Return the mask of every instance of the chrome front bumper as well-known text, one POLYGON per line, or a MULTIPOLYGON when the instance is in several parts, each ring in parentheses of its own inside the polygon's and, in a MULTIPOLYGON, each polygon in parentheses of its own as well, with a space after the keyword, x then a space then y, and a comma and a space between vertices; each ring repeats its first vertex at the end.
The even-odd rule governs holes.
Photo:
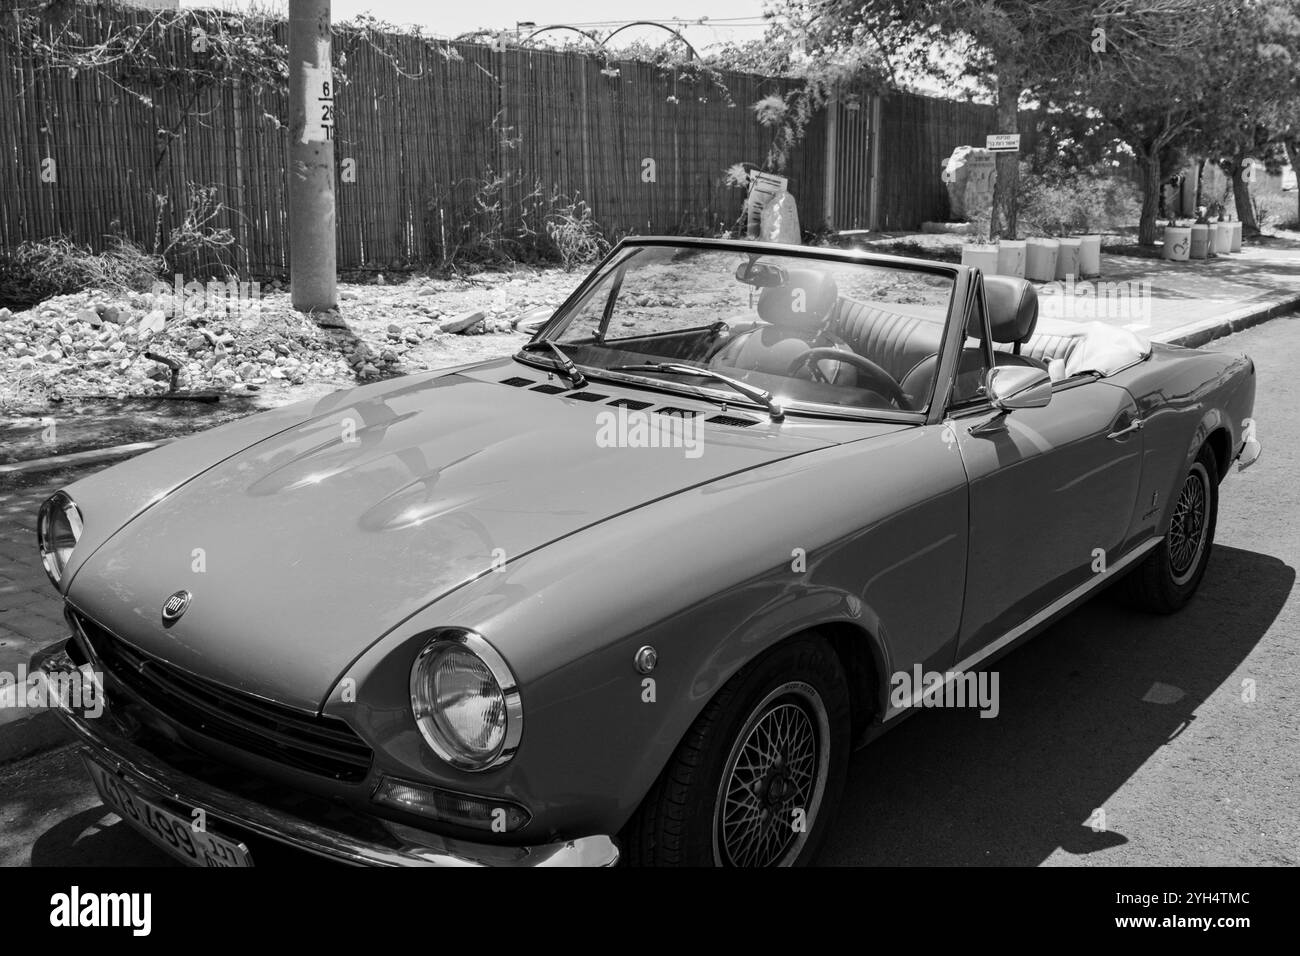
MULTIPOLYGON (((175 769, 116 730, 107 705, 97 718, 89 719, 58 698, 59 683, 47 683, 48 699, 58 707, 59 715, 85 749, 100 763, 164 798, 204 812, 215 823, 222 821, 264 838, 335 861, 355 865, 398 866, 490 866, 513 867, 560 866, 611 866, 618 862, 619 852, 611 838, 601 835, 535 847, 508 847, 453 840, 388 821, 381 821, 394 838, 392 846, 373 843, 319 825, 211 785, 175 769)), ((40 675, 85 675, 61 647, 33 662, 40 675)))

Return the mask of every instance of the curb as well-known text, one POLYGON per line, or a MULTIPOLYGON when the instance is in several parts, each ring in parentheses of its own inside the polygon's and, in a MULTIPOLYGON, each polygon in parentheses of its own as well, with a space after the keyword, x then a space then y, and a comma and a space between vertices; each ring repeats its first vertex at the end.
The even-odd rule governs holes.
MULTIPOLYGON (((3 719, 17 709, 9 698, 20 691, 26 693, 25 684, 7 684, 0 692, 0 702, 7 704, 6 708, 0 708, 0 766, 37 755, 74 741, 74 736, 58 715, 57 709, 47 706, 13 718, 3 719)), ((65 641, 59 640, 36 652, 30 659, 27 672, 29 678, 39 671, 41 661, 65 641)))
POLYGON ((1300 293, 1267 305, 1257 305, 1241 308, 1222 316, 1187 324, 1152 336, 1153 340, 1167 344, 1190 348, 1196 348, 1218 339, 1252 327, 1300 308, 1300 293))

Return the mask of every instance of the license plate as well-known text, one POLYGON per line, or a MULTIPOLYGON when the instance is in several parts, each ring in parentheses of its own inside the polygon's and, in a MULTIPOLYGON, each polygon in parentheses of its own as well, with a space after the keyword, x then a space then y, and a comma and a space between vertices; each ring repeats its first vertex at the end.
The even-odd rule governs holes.
POLYGON ((145 795, 147 786, 108 769, 83 753, 83 762, 90 777, 106 806, 164 850, 187 864, 204 867, 246 867, 254 865, 245 845, 224 838, 207 830, 195 830, 193 821, 169 811, 145 795))

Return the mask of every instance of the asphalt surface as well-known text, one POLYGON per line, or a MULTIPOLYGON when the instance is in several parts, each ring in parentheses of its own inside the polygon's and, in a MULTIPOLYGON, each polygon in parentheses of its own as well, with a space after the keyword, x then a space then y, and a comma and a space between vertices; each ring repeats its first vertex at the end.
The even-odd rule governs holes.
MULTIPOLYGON (((1282 318, 1215 343, 1214 348, 1253 355, 1260 375, 1255 415, 1265 454, 1254 468, 1223 483, 1215 549, 1198 596, 1171 618, 1142 615, 1103 594, 1000 662, 1000 714, 983 720, 975 711, 923 710, 853 757, 843 808, 820 860, 831 865, 1294 865, 1300 862, 1300 660, 1296 654, 1298 603, 1294 593, 1300 547, 1300 421, 1292 411, 1300 405, 1300 318, 1282 318)), ((63 748, 0 769, 0 865, 158 865, 170 861, 100 805, 71 748, 63 748)))

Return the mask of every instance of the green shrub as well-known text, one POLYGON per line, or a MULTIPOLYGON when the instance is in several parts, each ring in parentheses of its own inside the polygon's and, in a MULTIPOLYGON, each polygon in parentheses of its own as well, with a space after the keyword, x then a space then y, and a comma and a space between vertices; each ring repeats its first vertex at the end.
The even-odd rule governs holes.
POLYGON ((25 241, 7 254, 0 253, 0 301, 32 303, 57 295, 73 293, 89 288, 147 290, 156 279, 162 267, 161 259, 145 252, 129 241, 114 236, 105 252, 97 252, 62 237, 25 241))
MULTIPOLYGON (((186 206, 180 214, 180 223, 169 231, 161 256, 164 267, 170 272, 188 272, 196 277, 225 278, 235 273, 232 265, 229 261, 235 253, 235 237, 230 230, 216 223, 227 209, 218 196, 218 186, 202 185, 190 182, 188 186, 186 206)), ((157 217, 156 231, 160 231, 163 211, 170 201, 166 195, 156 195, 157 217)))
POLYGON ((601 227, 593 220, 590 208, 586 202, 576 198, 572 202, 557 207, 550 215, 546 223, 546 231, 566 271, 570 271, 576 266, 593 264, 601 260, 610 250, 610 244, 604 237, 601 227))
POLYGON ((1020 175, 1019 203, 1021 231, 1030 236, 1057 236, 1084 233, 1112 232, 1138 221, 1141 207, 1140 191, 1132 181, 1102 166, 1089 167, 1070 172, 1035 173, 1022 163, 1020 175))
POLYGON ((489 168, 479 177, 460 185, 474 187, 469 198, 446 189, 434 195, 427 204, 428 224, 435 238, 433 252, 440 267, 465 268, 560 261, 566 269, 599 261, 611 247, 587 203, 576 196, 569 198, 553 187, 548 194, 540 180, 530 180, 518 171, 502 175, 489 168))
POLYGON ((1268 193, 1252 196, 1257 223, 1261 228, 1268 227, 1295 228, 1297 216, 1297 202, 1295 192, 1289 193, 1268 193))

